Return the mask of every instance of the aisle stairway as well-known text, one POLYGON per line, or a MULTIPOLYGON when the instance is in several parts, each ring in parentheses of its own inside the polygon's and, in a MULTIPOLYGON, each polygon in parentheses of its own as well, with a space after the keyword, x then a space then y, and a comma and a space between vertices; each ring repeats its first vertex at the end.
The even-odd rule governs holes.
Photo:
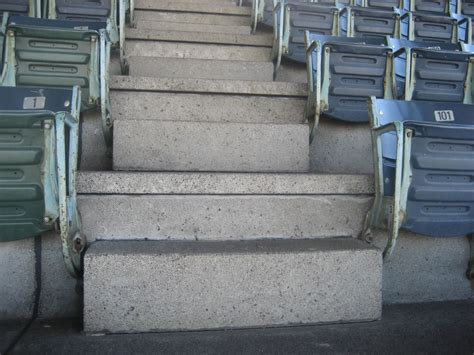
MULTIPOLYGON (((230 0, 180 1, 136 0, 137 28, 128 30, 127 48, 131 77, 113 77, 110 84, 113 113, 115 118, 113 172, 86 172, 79 174, 78 189, 84 231, 91 243, 84 259, 84 323, 86 332, 131 332, 204 329, 363 321, 379 319, 381 315, 382 262, 379 250, 356 239, 372 199, 374 181, 367 175, 321 175, 310 173, 308 127, 303 118, 306 90, 304 83, 272 82, 271 37, 268 33, 249 34, 250 8, 235 6, 230 0)), ((321 151, 320 162, 336 159, 330 148, 321 151)))

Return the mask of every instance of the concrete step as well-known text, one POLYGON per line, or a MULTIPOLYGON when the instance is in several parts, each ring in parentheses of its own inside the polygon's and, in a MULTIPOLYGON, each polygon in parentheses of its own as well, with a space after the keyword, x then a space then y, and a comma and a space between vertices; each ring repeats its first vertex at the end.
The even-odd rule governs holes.
POLYGON ((129 57, 130 75, 140 77, 180 78, 185 79, 207 79, 230 80, 269 81, 273 81, 273 64, 269 62, 254 62, 232 61, 171 58, 142 57, 129 57))
POLYGON ((271 238, 321 238, 345 236, 356 236, 360 233, 365 216, 371 205, 373 192, 373 177, 366 175, 335 175, 252 173, 197 173, 81 172, 78 177, 78 200, 85 234, 91 242, 97 239, 126 240, 142 239, 159 240, 237 240, 271 238))
POLYGON ((184 79, 166 79, 158 78, 117 76, 110 79, 112 109, 115 120, 149 120, 221 122, 258 123, 303 123, 306 92, 306 86, 302 84, 247 81, 184 79))
MULTIPOLYGON (((199 4, 206 4, 210 5, 227 6, 237 6, 237 1, 235 0, 153 0, 154 3, 178 3, 199 4)), ((143 3, 144 1, 139 0, 139 2, 143 3)), ((151 0, 146 1, 151 3, 151 0)))
POLYGON ((214 33, 210 32, 194 33, 187 31, 165 31, 146 29, 140 29, 132 28, 126 30, 126 37, 128 41, 145 41, 145 45, 151 43, 147 41, 195 43, 201 43, 218 44, 244 46, 266 47, 271 48, 272 46, 272 35, 266 34, 251 35, 249 34, 245 35, 226 33, 214 33))
POLYGON ((237 15, 227 15, 211 14, 193 13, 177 12, 155 11, 145 11, 135 10, 135 16, 137 21, 167 22, 191 24, 215 25, 226 26, 248 26, 250 29, 250 19, 251 18, 237 15))
POLYGON ((167 171, 213 171, 264 172, 268 171, 283 172, 301 172, 309 170, 309 161, 308 126, 303 124, 263 124, 203 122, 146 120, 119 120, 114 123, 113 162, 114 170, 167 171))
POLYGON ((142 30, 149 30, 172 31, 200 33, 214 33, 229 34, 250 35, 250 26, 244 25, 224 25, 202 24, 189 23, 171 22, 158 21, 144 20, 138 20, 136 25, 137 29, 142 30))
POLYGON ((130 40, 126 42, 126 51, 129 56, 144 56, 157 57, 180 58, 205 59, 241 61, 262 61, 269 62, 271 59, 271 49, 266 47, 207 44, 195 43, 149 41, 134 41, 130 40))
POLYGON ((85 257, 84 288, 84 324, 86 332, 114 333, 278 326, 336 322, 370 321, 381 318, 381 282, 382 262, 380 252, 360 241, 349 239, 328 240, 279 240, 232 242, 176 242, 172 241, 150 242, 98 242, 89 248, 85 257))
POLYGON ((251 9, 247 7, 240 7, 224 2, 220 4, 213 3, 193 2, 187 3, 172 1, 138 0, 136 0, 135 7, 138 10, 170 11, 175 12, 198 13, 221 14, 228 15, 251 16, 251 9))

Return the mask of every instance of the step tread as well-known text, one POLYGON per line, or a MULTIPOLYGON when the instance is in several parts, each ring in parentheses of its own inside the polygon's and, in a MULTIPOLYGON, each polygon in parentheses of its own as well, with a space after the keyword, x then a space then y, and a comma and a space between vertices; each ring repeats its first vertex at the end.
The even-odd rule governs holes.
POLYGON ((78 176, 77 189, 79 194, 120 194, 153 195, 175 194, 184 195, 204 194, 209 195, 241 195, 248 194, 257 195, 261 194, 270 195, 337 195, 341 194, 351 195, 374 194, 373 176, 369 175, 310 174, 306 173, 203 173, 181 172, 176 173, 146 172, 80 172, 78 176))
POLYGON ((230 94, 270 96, 299 97, 307 97, 307 85, 301 83, 279 82, 272 82, 236 80, 187 79, 179 78, 134 77, 128 76, 113 76, 110 80, 110 90, 116 90, 139 91, 202 93, 213 94, 230 94))
POLYGON ((258 35, 244 34, 221 33, 205 32, 174 31, 172 30, 158 30, 146 28, 128 28, 126 31, 126 36, 127 40, 165 41, 175 42, 198 43, 250 46, 272 47, 272 42, 273 36, 265 34, 258 35))
POLYGON ((244 35, 249 35, 251 30, 250 26, 244 25, 223 25, 203 24, 189 23, 166 21, 136 20, 137 24, 136 25, 138 29, 144 29, 163 30, 168 31, 191 32, 197 32, 201 33, 205 32, 210 33, 225 33, 237 35, 237 34, 244 35))
POLYGON ((251 15, 251 9, 247 7, 230 6, 226 4, 222 5, 201 3, 182 3, 170 1, 166 2, 157 2, 153 0, 137 0, 135 6, 135 10, 149 10, 172 11, 181 12, 198 13, 221 14, 249 16, 251 15))
POLYGON ((312 239, 272 239, 258 240, 236 241, 229 240, 225 241, 201 241, 197 243, 193 241, 100 241, 91 244, 87 251, 87 258, 91 258, 103 256, 107 257, 115 255, 155 255, 159 256, 166 254, 201 255, 204 254, 240 254, 244 253, 265 254, 282 254, 303 253, 308 254, 316 252, 347 251, 370 251, 377 254, 381 251, 367 243, 360 240, 348 237, 334 238, 312 239))

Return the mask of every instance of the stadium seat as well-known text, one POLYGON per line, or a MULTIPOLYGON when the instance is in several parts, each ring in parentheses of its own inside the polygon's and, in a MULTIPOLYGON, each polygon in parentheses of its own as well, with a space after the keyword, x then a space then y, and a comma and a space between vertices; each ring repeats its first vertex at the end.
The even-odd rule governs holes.
POLYGON ((311 131, 310 142, 313 138, 320 116, 332 119, 350 122, 368 122, 367 97, 372 96, 390 99, 394 96, 393 71, 393 55, 392 48, 388 46, 385 39, 373 38, 358 38, 323 36, 307 33, 306 37, 307 55, 308 85, 308 101, 306 107, 306 116, 310 124, 311 131))
POLYGON ((472 95, 466 84, 471 82, 469 65, 472 54, 462 52, 459 44, 442 43, 433 45, 425 42, 416 42, 401 40, 390 40, 395 52, 395 67, 397 86, 397 98, 408 100, 422 100, 464 103, 471 103, 472 95))
POLYGON ((358 6, 373 8, 378 8, 388 10, 392 10, 395 8, 399 8, 399 9, 403 8, 403 0, 357 0, 356 3, 357 7, 358 6))
POLYGON ((439 0, 435 1, 431 0, 404 0, 404 9, 408 11, 422 13, 429 13, 448 16, 450 13, 451 3, 450 5, 450 0, 439 0))
POLYGON ((79 131, 80 87, 68 90, 44 88, 36 89, 0 87, 0 241, 4 242, 34 237, 59 227, 66 266, 72 275, 77 276, 80 271, 80 254, 85 245, 85 239, 81 232, 81 224, 76 203, 76 174, 78 161, 79 131))
POLYGON ((103 128, 106 143, 111 147, 112 139, 111 133, 112 119, 110 115, 110 108, 108 84, 108 69, 110 58, 110 42, 106 40, 107 35, 101 22, 83 22, 36 19, 19 16, 11 17, 7 29, 7 36, 5 42, 5 62, 1 86, 67 88, 77 85, 82 88, 82 110, 101 108, 103 128))
POLYGON ((400 38, 400 13, 396 10, 388 10, 367 8, 355 7, 347 7, 341 10, 340 19, 340 28, 341 36, 356 37, 379 37, 377 38, 388 36, 394 38, 400 38))
POLYGON ((339 16, 340 8, 331 6, 323 6, 317 3, 300 3, 291 1, 284 4, 279 2, 274 9, 274 33, 273 56, 275 64, 275 76, 277 72, 283 56, 297 62, 302 63, 306 63, 305 31, 309 31, 313 34, 338 36, 340 32, 339 29, 339 16))
POLYGON ((382 100, 371 97, 369 104, 370 108, 376 183, 376 194, 373 206, 367 217, 364 234, 370 234, 371 228, 387 228, 391 230, 388 242, 384 251, 384 256, 389 256, 394 249, 400 228, 416 233, 433 237, 448 237, 465 236, 474 232, 474 105, 438 102, 382 100))
POLYGON ((407 12, 401 16, 401 38, 413 41, 440 43, 455 43, 459 41, 458 28, 468 21, 467 17, 461 20, 457 18, 445 16, 407 12))
POLYGON ((41 17, 41 0, 0 0, 0 18, 6 11, 11 15, 20 15, 34 17, 41 17))
POLYGON ((48 18, 53 19, 90 22, 89 21, 105 23, 109 38, 113 47, 118 47, 120 51, 121 67, 124 74, 128 72, 128 65, 125 56, 124 46, 125 40, 125 27, 127 20, 134 27, 134 0, 96 0, 92 2, 80 0, 49 0, 48 13, 48 18))

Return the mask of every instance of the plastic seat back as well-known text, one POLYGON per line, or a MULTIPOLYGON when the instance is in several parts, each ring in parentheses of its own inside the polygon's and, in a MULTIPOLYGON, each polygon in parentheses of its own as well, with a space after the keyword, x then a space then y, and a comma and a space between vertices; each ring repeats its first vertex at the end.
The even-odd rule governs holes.
POLYGON ((458 19, 452 17, 427 14, 413 13, 407 13, 402 17, 401 30, 401 38, 421 42, 442 43, 456 43, 458 40, 458 19))
POLYGON ((7 29, 9 35, 6 40, 5 62, 2 86, 28 87, 68 88, 76 85, 81 87, 83 93, 82 98, 82 110, 94 109, 100 107, 102 111, 102 122, 106 143, 111 146, 111 134, 112 120, 110 116, 110 108, 108 88, 108 69, 110 57, 110 45, 106 38, 106 32, 103 28, 103 23, 95 22, 83 22, 37 19, 19 16, 11 18, 7 29))
POLYGON ((110 16, 111 12, 111 0, 94 0, 90 1, 76 0, 56 0, 56 9, 57 19, 62 20, 85 21, 93 21, 106 22, 110 16))
POLYGON ((437 1, 429 0, 404 0, 404 6, 405 10, 414 12, 425 13, 430 13, 442 15, 450 15, 450 0, 435 0, 437 1))
POLYGON ((467 72, 469 59, 468 55, 460 53, 461 48, 459 44, 444 43, 434 44, 427 42, 418 42, 403 40, 397 40, 391 39, 390 43, 395 52, 395 61, 396 98, 411 100, 433 100, 438 101, 461 102, 465 99, 464 92, 464 84, 467 78, 467 72))
POLYGON ((338 18, 340 9, 332 6, 322 6, 317 3, 313 4, 303 4, 295 2, 289 2, 285 7, 285 32, 283 41, 284 45, 283 51, 286 57, 298 62, 306 63, 305 32, 308 31, 315 34, 331 36, 332 35, 337 36, 339 32, 338 18))
POLYGON ((377 152, 384 170, 377 172, 384 183, 382 195, 395 197, 397 190, 400 198, 401 227, 412 232, 435 237, 445 237, 464 236, 474 231, 474 106, 454 103, 383 100, 371 99, 372 111, 378 126, 400 121, 399 141, 403 148, 403 155, 397 155, 397 133, 392 132, 380 134, 382 152, 377 152), (396 186, 397 169, 403 169, 400 173, 400 186, 396 186))
POLYGON ((359 6, 372 8, 376 8, 388 10, 392 10, 395 8, 403 8, 403 0, 357 0, 356 4, 359 6))
POLYGON ((373 9, 357 7, 350 8, 348 7, 342 10, 340 20, 341 36, 358 37, 371 37, 384 38, 385 36, 389 36, 393 38, 400 38, 400 15, 398 11, 392 10, 373 9))
POLYGON ((21 15, 35 17, 41 17, 41 0, 0 0, 0 18, 6 11, 11 15, 21 15))

